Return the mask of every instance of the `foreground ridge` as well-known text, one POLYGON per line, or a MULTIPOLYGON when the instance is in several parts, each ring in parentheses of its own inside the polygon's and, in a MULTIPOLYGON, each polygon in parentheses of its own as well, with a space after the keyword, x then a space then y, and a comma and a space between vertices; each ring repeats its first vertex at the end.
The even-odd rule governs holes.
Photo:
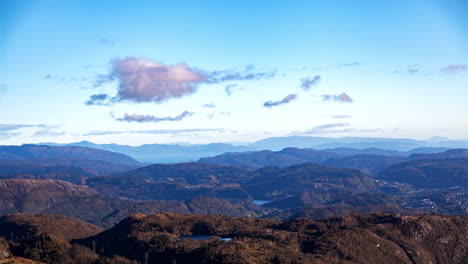
MULTIPOLYGON (((298 218, 283 222, 269 219, 238 218, 215 215, 190 215, 165 212, 153 215, 136 214, 129 216, 113 227, 100 233, 79 239, 65 238, 39 230, 40 225, 25 238, 17 238, 13 241, 4 235, 0 245, 6 245, 13 255, 47 263, 175 263, 244 263, 465 263, 468 259, 468 220, 468 216, 439 215, 435 214, 428 215, 408 216, 396 214, 353 215, 317 220, 298 218)), ((48 229, 54 230, 53 226, 58 224, 63 225, 64 217, 53 217, 45 215, 35 215, 34 224, 44 217, 49 223, 48 229)), ((0 227, 6 223, 24 221, 33 217, 28 215, 17 214, 0 219, 0 227)), ((87 228, 93 232, 98 229, 87 228)))

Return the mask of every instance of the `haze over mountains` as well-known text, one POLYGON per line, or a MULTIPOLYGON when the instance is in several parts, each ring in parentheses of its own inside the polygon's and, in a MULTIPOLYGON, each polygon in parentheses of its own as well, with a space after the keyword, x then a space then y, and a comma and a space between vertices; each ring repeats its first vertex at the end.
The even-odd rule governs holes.
POLYGON ((139 146, 133 146, 114 144, 97 144, 87 141, 66 144, 48 143, 40 143, 44 145, 59 146, 79 146, 100 149, 126 154, 142 162, 149 163, 171 163, 195 161, 203 157, 207 157, 214 156, 229 152, 240 152, 266 150, 277 151, 290 147, 301 148, 311 148, 322 150, 341 148, 346 152, 346 148, 364 150, 359 154, 375 154, 379 153, 379 149, 384 149, 386 154, 393 152, 396 155, 410 155, 416 153, 431 153, 456 148, 468 148, 468 139, 458 140, 452 140, 438 137, 434 137, 427 140, 400 139, 388 138, 363 138, 353 137, 333 138, 302 136, 292 136, 290 137, 276 137, 268 138, 252 143, 244 143, 241 145, 234 145, 229 143, 195 144, 147 144, 139 146))

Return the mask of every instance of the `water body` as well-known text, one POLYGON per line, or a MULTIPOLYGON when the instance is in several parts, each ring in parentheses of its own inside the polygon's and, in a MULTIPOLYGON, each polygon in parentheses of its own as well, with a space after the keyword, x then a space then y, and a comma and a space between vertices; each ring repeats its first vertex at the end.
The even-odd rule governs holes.
POLYGON ((252 202, 258 205, 260 205, 260 206, 271 202, 271 200, 253 200, 252 202))
MULTIPOLYGON (((182 236, 177 239, 183 239, 200 240, 206 240, 211 238, 213 236, 205 235, 194 235, 190 236, 182 236)), ((219 241, 229 242, 232 241, 232 238, 218 238, 218 242, 219 241)))
POLYGON ((183 239, 200 240, 206 240, 212 237, 213 236, 205 235, 194 235, 190 236, 183 236, 179 237, 179 239, 183 239))

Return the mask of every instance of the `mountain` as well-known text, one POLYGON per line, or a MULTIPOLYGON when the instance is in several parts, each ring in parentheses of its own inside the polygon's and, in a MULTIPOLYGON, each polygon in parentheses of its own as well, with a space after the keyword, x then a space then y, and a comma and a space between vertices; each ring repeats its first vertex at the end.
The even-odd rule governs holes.
POLYGON ((373 155, 392 156, 407 156, 408 154, 407 152, 403 151, 392 150, 375 148, 368 148, 360 149, 344 147, 338 147, 340 148, 335 148, 323 149, 320 151, 324 151, 338 154, 344 156, 366 155, 373 155))
POLYGON ((451 148, 467 146, 467 142, 461 141, 429 141, 406 139, 382 138, 350 137, 334 138, 299 136, 292 136, 288 137, 273 137, 264 139, 248 145, 251 149, 263 150, 267 149, 272 150, 280 150, 288 147, 305 148, 325 149, 336 148, 354 148, 358 149, 373 148, 387 149, 392 150, 405 151, 420 147, 440 147, 445 146, 451 148))
POLYGON ((99 224, 101 219, 116 209, 117 205, 94 190, 63 181, 55 180, 6 179, 8 180, 0 180, 0 215, 15 213, 35 213, 62 214, 76 217, 91 223, 99 224))
POLYGON ((150 214, 159 213, 164 211, 195 214, 216 214, 232 216, 247 216, 256 217, 264 214, 264 209, 248 201, 240 201, 232 202, 212 197, 193 197, 189 200, 180 202, 174 201, 137 201, 133 200, 107 197, 90 188, 76 185, 64 181, 48 180, 10 179, 8 180, 0 180, 0 216, 13 213, 56 214, 61 214, 75 217, 100 226, 111 226, 122 219, 133 213, 141 212, 150 214))
POLYGON ((305 191, 311 191, 319 193, 330 192, 338 194, 345 192, 362 192, 372 190, 375 188, 373 181, 369 176, 355 169, 346 169, 311 163, 292 166, 284 169, 276 167, 266 167, 252 172, 250 176, 251 180, 242 186, 257 199, 272 200, 280 199, 291 196, 297 195, 305 191))
POLYGON ((468 187, 468 158, 446 158, 444 159, 422 159, 405 162, 393 165, 384 170, 380 175, 381 178, 390 181, 408 183, 416 187, 423 188, 448 188, 457 186, 468 187))
POLYGON ((370 175, 376 175, 391 165, 406 161, 408 159, 401 156, 388 156, 378 155, 358 154, 358 155, 342 157, 333 157, 325 161, 324 164, 340 168, 354 168, 359 170, 370 175))
POLYGON ((85 147, 104 150, 126 154, 142 162, 149 163, 177 163, 195 161, 202 157, 213 156, 228 152, 237 152, 251 150, 247 147, 243 146, 235 146, 231 144, 217 143, 195 145, 161 144, 147 144, 139 146, 133 146, 113 144, 97 144, 87 141, 67 144, 43 143, 47 145, 61 145, 85 147))
POLYGON ((0 179, 10 179, 14 178, 33 179, 42 179, 61 180, 77 184, 81 184, 84 183, 86 178, 94 176, 94 175, 80 168, 75 167, 57 166, 51 166, 29 165, 23 164, 25 165, 0 165, 0 179))
POLYGON ((218 156, 207 158, 202 158, 197 162, 213 164, 235 165, 248 167, 257 169, 262 167, 271 166, 277 166, 283 168, 303 163, 308 163, 312 162, 317 163, 322 163, 332 157, 340 156, 340 155, 322 151, 318 151, 311 149, 287 148, 275 152, 266 150, 257 152, 241 153, 226 153, 218 156))
POLYGON ((415 159, 436 159, 457 158, 468 158, 468 149, 451 149, 443 152, 433 153, 422 153, 412 154, 409 158, 414 160, 415 159))
POLYGON ((107 215, 102 221, 102 226, 112 226, 130 215, 138 213, 147 214, 155 214, 165 212, 169 212, 185 214, 226 215, 224 216, 241 217, 257 217, 265 215, 267 210, 249 201, 241 201, 233 202, 213 197, 196 197, 186 201, 146 201, 137 203, 131 206, 127 206, 117 210, 107 215))
MULTIPOLYGON (((23 167, 41 167, 45 169, 52 167, 67 167, 76 169, 78 168, 84 171, 83 173, 90 176, 109 175, 131 170, 141 167, 141 165, 125 165, 99 160, 92 160, 76 158, 35 158, 29 159, 0 159, 0 166, 4 167, 9 166, 20 168, 23 167)), ((0 173, 2 170, 0 168, 0 173)))
POLYGON ((210 196, 228 199, 244 200, 253 198, 260 199, 278 199, 297 194, 306 190, 313 190, 317 192, 328 190, 335 192, 347 190, 358 191, 364 191, 376 188, 371 178, 358 170, 337 168, 311 163, 297 165, 282 169, 278 167, 267 167, 254 171, 237 166, 217 165, 202 163, 183 163, 170 165, 164 164, 157 164, 141 168, 112 177, 95 177, 87 179, 87 184, 91 187, 108 196, 147 200, 186 200, 198 196, 210 196))
POLYGON ((468 235, 468 217, 437 215, 406 216, 387 214, 379 214, 367 216, 353 215, 319 220, 295 219, 284 222, 264 219, 235 218, 219 216, 185 215, 170 213, 163 213, 149 216, 139 214, 128 217, 112 228, 92 237, 77 242, 90 248, 94 245, 103 248, 102 255, 107 256, 119 255, 131 260, 143 262, 146 258, 149 263, 229 263, 416 263, 465 263, 468 259, 468 245, 466 239, 468 235))
POLYGON ((58 146, 78 146, 104 150, 121 153, 125 154, 145 163, 171 163, 192 162, 204 157, 210 157, 219 155, 230 152, 242 152, 268 150, 273 151, 279 151, 286 148, 310 148, 319 149, 344 155, 339 149, 348 148, 352 148, 360 150, 351 155, 364 154, 387 155, 407 155, 406 151, 419 148, 430 148, 427 152, 433 152, 433 147, 440 150, 458 148, 468 148, 468 141, 464 140, 449 140, 443 139, 415 140, 409 139, 350 137, 335 138, 300 136, 292 136, 288 137, 272 137, 264 139, 248 144, 246 143, 242 146, 225 143, 197 144, 147 144, 139 146, 133 146, 113 144, 97 144, 87 141, 66 144, 48 143, 42 143, 43 145, 58 146), (335 152, 331 150, 337 149, 335 152))
MULTIPOLYGON (((413 214, 413 215, 423 213, 419 210, 402 208, 395 198, 383 194, 367 193, 364 193, 350 196, 344 198, 328 202, 322 204, 318 204, 310 199, 306 199, 302 196, 298 203, 291 204, 303 208, 300 210, 288 210, 280 214, 266 216, 269 217, 276 217, 285 218, 285 216, 290 219, 301 218, 318 219, 343 216, 350 214, 362 214, 385 213, 413 214)), ((271 203, 267 206, 275 206, 276 204, 271 203)))
POLYGON ((22 145, 20 146, 0 146, 0 159, 39 159, 62 158, 82 159, 96 161, 101 161, 129 166, 137 166, 141 164, 134 159, 126 155, 119 153, 85 147, 65 146, 30 145, 22 145))
POLYGON ((12 241, 23 239, 40 235, 49 235, 68 241, 84 238, 95 235, 103 231, 101 228, 76 218, 62 215, 40 214, 23 214, 11 214, 0 217, 0 237, 7 238, 12 241))

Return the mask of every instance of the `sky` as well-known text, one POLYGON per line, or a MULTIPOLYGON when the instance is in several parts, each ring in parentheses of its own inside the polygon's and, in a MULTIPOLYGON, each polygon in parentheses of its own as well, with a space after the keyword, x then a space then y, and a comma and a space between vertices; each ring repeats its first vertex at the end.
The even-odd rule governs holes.
POLYGON ((468 138, 468 0, 396 0, 264 1, 68 1, 0 0, 0 145, 47 142, 65 143, 86 140, 98 143, 114 143, 134 145, 154 143, 171 143, 250 142, 273 136, 382 137, 423 139, 438 135, 454 139, 468 138))

